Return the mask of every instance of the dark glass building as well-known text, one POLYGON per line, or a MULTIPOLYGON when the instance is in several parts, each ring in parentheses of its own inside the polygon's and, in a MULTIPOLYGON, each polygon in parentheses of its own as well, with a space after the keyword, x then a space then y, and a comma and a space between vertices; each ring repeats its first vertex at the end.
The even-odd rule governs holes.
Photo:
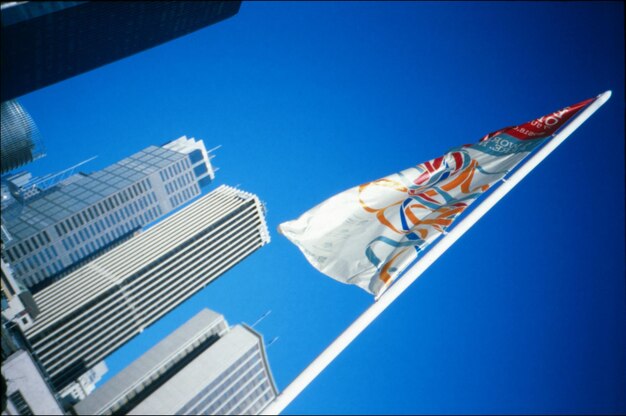
POLYGON ((0 138, 0 173, 4 174, 18 167, 44 156, 44 149, 38 129, 30 116, 18 102, 14 100, 10 100, 2 103, 0 106, 0 123, 1 127, 0 138))
POLYGON ((241 1, 70 1, 66 2, 10 2, 2 4, 1 9, 1 101, 9 100, 129 56, 190 33, 233 16, 239 11, 241 1))

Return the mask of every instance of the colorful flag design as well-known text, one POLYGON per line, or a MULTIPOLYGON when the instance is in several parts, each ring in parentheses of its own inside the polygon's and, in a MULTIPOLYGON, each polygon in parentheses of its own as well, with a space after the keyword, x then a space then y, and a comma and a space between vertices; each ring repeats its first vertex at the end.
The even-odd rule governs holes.
POLYGON ((279 227, 279 232, 296 244, 311 264, 321 272, 343 283, 354 284, 375 295, 379 295, 427 246, 440 236, 465 209, 492 185, 501 179, 531 152, 552 135, 572 117, 595 99, 590 99, 518 126, 508 127, 487 135, 477 143, 452 149, 442 156, 386 177, 354 187, 332 197, 301 215, 298 219, 282 223, 279 227))

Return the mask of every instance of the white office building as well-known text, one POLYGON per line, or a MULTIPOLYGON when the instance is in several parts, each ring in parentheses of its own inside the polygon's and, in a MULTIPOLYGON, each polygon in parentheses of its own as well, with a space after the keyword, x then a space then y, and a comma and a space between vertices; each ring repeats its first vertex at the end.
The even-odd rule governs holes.
POLYGON ((269 241, 263 206, 256 195, 223 185, 144 232, 88 263, 34 296, 41 313, 34 325, 26 331, 26 335, 39 360, 49 374, 56 389, 61 390, 137 334, 269 241))
POLYGON ((248 326, 236 325, 230 329, 223 316, 205 308, 199 313, 136 360, 84 400, 77 404, 74 409, 78 415, 128 414, 132 415, 209 414, 257 414, 271 402, 278 393, 272 377, 264 347, 262 336, 248 326))

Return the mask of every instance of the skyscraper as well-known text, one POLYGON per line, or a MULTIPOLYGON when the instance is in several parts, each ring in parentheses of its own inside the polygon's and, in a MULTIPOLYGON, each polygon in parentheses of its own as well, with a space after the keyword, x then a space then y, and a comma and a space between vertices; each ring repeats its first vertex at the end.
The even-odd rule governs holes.
POLYGON ((36 355, 49 375, 55 388, 59 391, 144 329, 269 241, 263 206, 255 195, 223 185, 144 232, 88 263, 34 296, 41 313, 34 325, 25 332, 36 355))
POLYGON ((257 414, 276 397, 277 391, 270 370, 261 335, 249 327, 240 325, 229 328, 223 316, 209 310, 204 309, 75 406, 76 413, 85 415, 124 414, 257 414))
POLYGON ((12 193, 3 192, 2 227, 2 240, 5 245, 3 256, 13 267, 14 277, 35 293, 79 265, 130 237, 144 226, 199 195, 202 187, 208 185, 215 176, 203 142, 183 137, 160 146, 151 146, 102 170, 90 174, 78 173, 46 189, 40 187, 31 180, 18 186, 9 178, 3 188, 12 187, 12 193))
POLYGON ((44 156, 43 144, 38 129, 30 116, 18 102, 13 100, 0 103, 0 173, 4 173, 44 156))
POLYGON ((1 372, 7 383, 7 389, 1 393, 6 395, 7 399, 7 409, 1 413, 5 415, 63 415, 64 413, 54 394, 37 365, 32 356, 25 350, 19 350, 9 356, 2 364, 1 372))
POLYGON ((0 101, 11 99, 124 58, 195 31, 233 16, 239 11, 241 1, 141 1, 119 2, 108 1, 24 2, 2 2, 1 22, 2 26, 0 66, 2 75, 0 101))

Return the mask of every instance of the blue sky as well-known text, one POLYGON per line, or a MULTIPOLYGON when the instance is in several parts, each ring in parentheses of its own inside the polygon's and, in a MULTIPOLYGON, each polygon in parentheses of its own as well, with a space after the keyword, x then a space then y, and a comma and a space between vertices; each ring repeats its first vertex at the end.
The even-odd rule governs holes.
POLYGON ((224 314, 230 323, 253 322, 267 310, 273 311, 257 328, 268 339, 280 337, 269 349, 270 363, 279 388, 283 388, 374 300, 365 291, 338 283, 314 270, 295 247, 276 232, 276 227, 343 189, 393 173, 440 155, 452 147, 476 141, 493 130, 530 120, 611 89, 613 98, 452 247, 287 408, 286 413, 625 413, 626 407, 626 309, 624 225, 624 12, 622 2, 489 3, 371 2, 245 2, 235 17, 171 42, 25 96, 19 99, 40 128, 48 156, 28 166, 35 175, 62 169, 96 154, 98 158, 85 166, 85 171, 97 170, 147 146, 186 135, 203 139, 209 148, 222 144, 213 163, 220 168, 213 187, 227 183, 257 194, 266 204, 272 241, 108 358, 109 378, 205 306, 224 314))

